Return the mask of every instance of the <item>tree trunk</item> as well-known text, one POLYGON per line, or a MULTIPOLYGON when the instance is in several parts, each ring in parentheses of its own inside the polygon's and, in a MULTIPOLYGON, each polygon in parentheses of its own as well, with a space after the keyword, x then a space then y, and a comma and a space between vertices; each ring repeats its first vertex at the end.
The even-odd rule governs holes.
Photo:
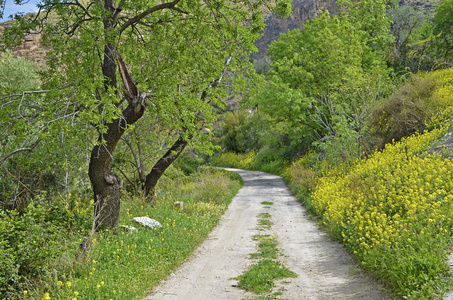
POLYGON ((117 144, 128 125, 131 125, 141 118, 144 112, 144 106, 135 114, 136 107, 132 103, 122 112, 122 118, 118 119, 107 125, 108 129, 105 134, 101 134, 98 141, 101 144, 94 147, 91 153, 89 168, 89 176, 93 187, 94 197, 95 221, 94 225, 96 230, 107 228, 112 229, 117 227, 119 217, 121 192, 123 183, 121 178, 111 171, 113 157, 112 155, 117 144), (102 139, 106 142, 103 144, 101 143, 102 139))
MULTIPOLYGON (((132 97, 139 95, 125 67, 121 65, 120 72, 123 78, 130 81, 126 88, 131 98, 128 98, 129 104, 122 112, 121 117, 107 124, 107 132, 99 134, 98 141, 98 145, 94 147, 91 153, 89 168, 89 177, 93 187, 94 197, 94 230, 107 229, 114 229, 118 226, 121 192, 123 184, 121 177, 113 173, 111 169, 114 151, 118 142, 128 126, 134 123, 143 116, 144 111, 144 107, 132 97), (129 89, 135 89, 131 92, 129 89)), ((104 31, 106 35, 106 42, 104 50, 104 59, 102 67, 102 71, 105 78, 104 84, 106 92, 110 88, 117 89, 117 59, 121 59, 115 48, 114 43, 111 38, 111 34, 114 29, 112 16, 114 12, 113 4, 113 0, 104 0, 104 8, 107 13, 103 16, 104 31)))
POLYGON ((155 193, 155 187, 158 181, 165 171, 180 155, 188 144, 188 141, 184 140, 182 136, 180 136, 170 149, 163 155, 153 167, 150 173, 146 177, 144 190, 147 201, 154 205, 156 204, 155 193))

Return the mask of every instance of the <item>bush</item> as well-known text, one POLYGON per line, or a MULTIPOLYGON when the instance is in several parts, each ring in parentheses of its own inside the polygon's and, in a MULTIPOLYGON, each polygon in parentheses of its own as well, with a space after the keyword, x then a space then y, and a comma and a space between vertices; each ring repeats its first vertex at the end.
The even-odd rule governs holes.
POLYGON ((283 177, 288 184, 292 192, 296 194, 298 198, 304 202, 310 195, 312 191, 316 186, 319 175, 308 166, 311 153, 308 154, 292 164, 292 165, 285 169, 283 173, 283 177))
POLYGON ((451 211, 453 207, 453 196, 449 192, 453 186, 451 179, 453 162, 438 155, 423 155, 431 143, 447 133, 447 129, 443 127, 424 134, 417 134, 386 147, 382 152, 377 152, 368 158, 357 163, 350 171, 339 176, 334 172, 330 172, 318 180, 316 188, 307 202, 312 211, 322 219, 323 223, 334 236, 342 241, 350 251, 356 254, 362 265, 395 289, 397 294, 413 299, 430 299, 440 295, 445 288, 449 270, 445 256, 451 243, 452 227, 451 211))
POLYGON ((226 151, 239 152, 241 153, 262 148, 267 142, 269 138, 270 124, 268 115, 262 113, 258 110, 256 110, 252 113, 246 110, 239 110, 228 114, 225 118, 223 125, 221 141, 226 151))
POLYGON ((224 167, 230 167, 244 169, 249 169, 247 170, 253 169, 257 167, 256 158, 256 153, 253 151, 245 154, 239 154, 232 152, 226 152, 220 153, 212 158, 210 163, 215 166, 224 167))
POLYGON ((400 140, 404 137, 409 136, 417 132, 423 132, 427 127, 426 125, 433 113, 440 108, 441 104, 437 100, 435 93, 437 87, 439 86, 438 81, 430 77, 424 78, 414 76, 411 81, 404 85, 374 109, 371 115, 368 125, 370 139, 375 140, 378 148, 382 149, 385 144, 400 140))
POLYGON ((174 167, 181 169, 183 171, 185 175, 189 175, 197 171, 198 168, 203 164, 203 160, 190 151, 185 151, 179 156, 177 160, 173 163, 174 167))
POLYGON ((64 242, 64 238, 68 236, 68 228, 70 228, 74 221, 72 214, 63 207, 55 203, 50 204, 45 202, 43 194, 29 204, 22 212, 16 211, 7 211, 0 210, 0 294, 12 299, 16 299, 18 293, 32 283, 47 276, 47 273, 56 268, 54 261, 57 257, 60 257, 67 247, 64 242))

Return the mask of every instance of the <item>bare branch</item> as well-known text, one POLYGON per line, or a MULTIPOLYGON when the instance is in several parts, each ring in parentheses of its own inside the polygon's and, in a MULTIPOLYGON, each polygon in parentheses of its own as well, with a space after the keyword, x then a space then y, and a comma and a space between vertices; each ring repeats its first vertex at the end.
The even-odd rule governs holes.
MULTIPOLYGON (((20 96, 22 97, 27 94, 38 94, 47 93, 51 91, 52 90, 38 90, 36 91, 23 91, 22 93, 18 94, 13 94, 0 98, 0 101, 6 99, 14 97, 18 97, 20 96)), ((70 84, 57 88, 57 90, 60 90, 73 86, 73 84, 70 84)), ((3 106, 10 103, 15 102, 14 100, 7 103, 3 104, 2 105, 0 108, 3 108, 3 106)), ((20 100, 15 100, 18 101, 20 100)))
POLYGON ((30 147, 26 148, 20 148, 13 151, 9 153, 2 157, 0 157, 0 163, 1 163, 13 155, 17 154, 18 153, 26 151, 30 152, 34 150, 39 143, 40 143, 41 139, 39 139, 35 141, 30 147))

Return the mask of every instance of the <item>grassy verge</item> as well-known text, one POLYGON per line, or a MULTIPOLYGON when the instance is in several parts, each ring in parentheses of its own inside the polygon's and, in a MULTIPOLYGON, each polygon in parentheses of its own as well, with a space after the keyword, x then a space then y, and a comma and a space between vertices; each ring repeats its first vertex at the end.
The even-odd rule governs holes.
POLYGON ((182 263, 199 243, 205 239, 207 235, 215 226, 229 203, 240 187, 240 183, 235 174, 230 174, 225 171, 208 169, 197 173, 193 177, 178 181, 168 179, 163 181, 158 195, 159 200, 155 209, 140 198, 128 198, 122 204, 120 224, 137 227, 136 231, 120 231, 116 235, 107 231, 95 234, 89 239, 90 247, 86 253, 76 250, 82 239, 70 240, 71 236, 67 236, 68 240, 58 241, 67 245, 63 254, 54 258, 54 264, 49 264, 39 274, 41 279, 32 284, 24 285, 21 291, 11 291, 8 298, 15 299, 135 299, 146 294, 148 290, 160 280, 164 278, 177 266, 182 263), (148 216, 159 221, 163 226, 153 229, 132 223, 132 218, 138 216, 148 216), (184 201, 183 211, 173 204, 177 201, 184 201))

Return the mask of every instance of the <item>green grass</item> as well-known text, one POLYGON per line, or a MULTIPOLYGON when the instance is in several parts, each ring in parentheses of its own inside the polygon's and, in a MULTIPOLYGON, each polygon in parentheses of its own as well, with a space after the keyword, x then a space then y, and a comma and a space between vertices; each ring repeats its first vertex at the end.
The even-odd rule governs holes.
POLYGON ((250 254, 251 259, 266 258, 271 258, 276 259, 278 255, 278 249, 277 247, 278 243, 277 239, 272 236, 268 235, 256 235, 252 238, 257 241, 258 241, 258 251, 259 252, 250 254))
POLYGON ((275 202, 268 201, 265 201, 261 202, 261 204, 266 205, 273 205, 274 203, 275 202))
POLYGON ((67 265, 66 272, 46 270, 47 280, 32 288, 28 287, 16 295, 14 299, 27 298, 44 299, 48 296, 53 299, 135 299, 143 297, 151 287, 167 276, 176 267, 182 263, 215 226, 231 200, 241 186, 240 182, 232 179, 224 171, 206 170, 196 174, 193 179, 181 181, 177 184, 163 181, 156 207, 152 206, 139 197, 130 198, 123 202, 120 223, 138 228, 134 232, 120 231, 116 235, 107 231, 91 235, 91 246, 86 254, 77 253, 77 249, 72 248, 65 257, 60 257, 60 263, 67 265), (163 226, 153 229, 132 223, 132 217, 148 216, 159 221, 163 226), (174 201, 184 201, 183 212, 174 207, 174 201), (166 187, 167 182, 171 189, 166 187))
POLYGON ((268 259, 263 259, 253 266, 246 272, 242 275, 238 277, 239 281, 239 286, 244 289, 248 291, 252 291, 259 294, 266 293, 270 292, 275 285, 274 280, 279 279, 291 277, 293 278, 297 277, 297 274, 293 272, 286 267, 280 262, 274 260, 268 259))
MULTIPOLYGON (((235 279, 239 280, 238 286, 248 291, 252 291, 258 294, 269 293, 275 285, 274 281, 279 279, 298 276, 297 274, 291 271, 285 266, 281 262, 277 261, 279 253, 278 245, 278 241, 275 237, 268 234, 258 235, 253 236, 253 240, 258 242, 258 252, 249 254, 251 259, 260 259, 260 261, 252 266, 246 271, 235 279)), ((270 220, 271 216, 268 212, 258 214, 258 223, 260 226, 257 230, 263 230, 263 228, 269 230, 273 224, 270 220)), ((275 299, 274 295, 281 295, 283 290, 279 290, 272 295, 263 295, 252 299, 275 299)))
POLYGON ((261 229, 270 229, 273 224, 274 223, 269 220, 271 216, 269 213, 262 213, 260 214, 259 215, 258 223, 261 227, 261 229))

